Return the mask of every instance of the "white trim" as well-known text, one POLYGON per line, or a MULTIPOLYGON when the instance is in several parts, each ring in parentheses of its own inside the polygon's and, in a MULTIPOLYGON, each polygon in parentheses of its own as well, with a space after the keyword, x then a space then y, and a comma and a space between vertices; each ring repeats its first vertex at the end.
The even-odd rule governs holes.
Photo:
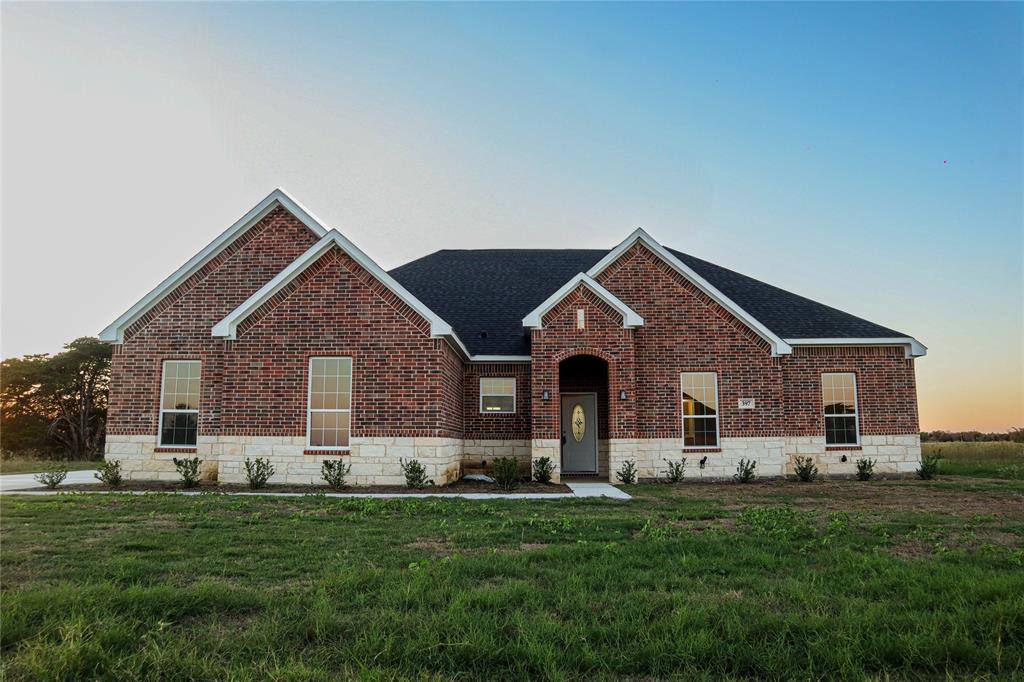
POLYGON ((791 346, 887 346, 896 345, 905 346, 909 357, 920 357, 927 354, 927 347, 912 337, 859 337, 855 338, 801 338, 785 339, 791 346))
POLYGON ((517 393, 518 387, 516 377, 494 376, 480 376, 478 385, 479 393, 479 413, 488 415, 513 414, 517 414, 517 393), (483 404, 485 396, 508 397, 506 394, 494 393, 484 393, 483 384, 484 380, 493 380, 495 379, 508 380, 512 381, 512 410, 485 410, 483 404))
POLYGON ((470 362, 532 362, 532 356, 504 355, 474 355, 469 357, 470 362))
POLYGON ((446 337, 452 339, 468 358, 469 353, 453 331, 452 327, 428 308, 343 235, 332 229, 320 240, 214 326, 211 331, 212 336, 235 340, 238 325, 246 318, 333 247, 337 246, 430 323, 430 334, 434 337, 446 337))
POLYGON ((589 270, 585 274, 595 278, 618 259, 625 251, 638 241, 642 243, 692 283, 771 344, 773 355, 791 354, 791 348, 788 343, 757 320, 710 283, 673 255, 641 228, 637 229, 589 270))
POLYGON ((856 440, 855 443, 837 443, 829 444, 827 440, 828 436, 827 421, 827 417, 849 417, 849 414, 838 414, 828 415, 824 413, 824 403, 822 403, 822 422, 826 448, 831 447, 859 447, 861 443, 859 419, 859 393, 856 373, 851 371, 845 371, 841 372, 822 372, 819 377, 821 396, 823 402, 824 397, 823 393, 824 389, 823 377, 827 375, 836 376, 843 376, 848 375, 852 377, 854 394, 854 412, 856 440))
POLYGON ((624 327, 631 328, 644 325, 644 319, 587 274, 581 272, 568 281, 557 291, 526 316, 523 320, 523 326, 538 329, 542 328, 542 322, 543 316, 577 287, 582 284, 588 288, 610 306, 622 314, 624 327))
POLYGON ((308 358, 307 383, 306 434, 306 449, 321 451, 343 452, 351 450, 352 430, 352 399, 354 379, 354 362, 351 356, 311 356, 308 358), (318 359, 348 359, 350 368, 349 379, 349 408, 345 409, 315 409, 316 412, 348 413, 349 417, 348 445, 342 446, 312 446, 311 441, 311 416, 314 410, 311 406, 312 386, 312 373, 313 361, 318 359))
POLYGON ((200 269, 255 224, 278 206, 285 208, 298 219, 318 237, 323 237, 328 231, 320 220, 294 200, 283 189, 279 188, 274 190, 235 223, 216 238, 118 318, 99 333, 100 340, 122 344, 125 329, 141 317, 166 296, 200 269))
POLYGON ((681 421, 681 432, 683 444, 682 452, 714 450, 721 449, 720 423, 721 411, 719 384, 719 374, 717 370, 707 371, 680 371, 680 402, 679 406, 681 421), (713 374, 715 379, 715 415, 711 416, 703 415, 691 415, 690 419, 713 419, 715 423, 716 444, 699 446, 695 445, 689 446, 685 444, 686 433, 685 428, 685 421, 687 417, 684 412, 683 405, 683 397, 684 390, 683 379, 686 374, 713 374))
POLYGON ((200 365, 199 379, 200 383, 200 393, 197 400, 201 397, 202 379, 202 361, 194 359, 164 359, 161 364, 161 383, 159 399, 159 407, 157 437, 157 448, 166 448, 196 449, 198 444, 198 422, 199 408, 191 409, 164 409, 166 373, 167 365, 171 363, 196 363, 200 365), (174 413, 197 414, 197 442, 193 444, 166 444, 162 442, 163 428, 163 415, 168 412, 174 413))

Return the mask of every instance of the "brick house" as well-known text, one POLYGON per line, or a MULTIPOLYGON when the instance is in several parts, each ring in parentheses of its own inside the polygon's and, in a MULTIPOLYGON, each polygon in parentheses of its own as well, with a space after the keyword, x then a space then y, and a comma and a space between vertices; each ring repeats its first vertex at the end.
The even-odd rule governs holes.
POLYGON ((611 250, 443 250, 386 272, 340 233, 327 227, 282 190, 277 189, 103 331, 100 338, 115 344, 106 452, 133 479, 176 479, 171 458, 192 452, 203 458, 205 472, 227 482, 243 481, 243 460, 262 456, 275 463, 275 482, 317 483, 324 459, 348 459, 354 483, 401 483, 400 459, 418 458, 438 484, 456 478, 464 462, 511 455, 528 465, 533 458, 551 457, 560 476, 595 475, 612 479, 624 460, 636 460, 641 477, 658 477, 669 460, 687 457, 687 477, 729 478, 740 458, 756 459, 762 477, 790 473, 795 455, 812 456, 824 474, 853 473, 855 458, 872 457, 880 472, 910 472, 920 460, 914 358, 925 355, 925 346, 908 336, 663 246, 639 229, 611 250))

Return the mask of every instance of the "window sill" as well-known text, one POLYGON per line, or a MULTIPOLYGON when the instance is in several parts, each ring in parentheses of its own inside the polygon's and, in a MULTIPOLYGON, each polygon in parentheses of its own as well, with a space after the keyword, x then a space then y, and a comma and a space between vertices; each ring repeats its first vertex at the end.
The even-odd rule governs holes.
POLYGON ((340 449, 326 449, 308 448, 303 451, 303 455, 325 455, 346 456, 350 455, 350 448, 340 449))
POLYGON ((863 448, 859 445, 851 445, 841 446, 835 445, 837 446, 826 446, 826 452, 835 451, 859 451, 863 448))
POLYGON ((193 454, 197 452, 197 447, 171 447, 159 446, 154 449, 154 453, 172 453, 193 454))
POLYGON ((682 451, 685 453, 721 453, 722 449, 718 447, 690 447, 688 448, 684 447, 682 451))

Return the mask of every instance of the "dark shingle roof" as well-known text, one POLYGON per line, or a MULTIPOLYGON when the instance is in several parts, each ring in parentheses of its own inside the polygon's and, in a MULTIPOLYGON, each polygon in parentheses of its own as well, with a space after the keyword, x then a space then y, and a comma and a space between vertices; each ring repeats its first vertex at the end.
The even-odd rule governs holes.
MULTIPOLYGON (((529 355, 529 337, 522 325, 523 318, 576 274, 585 272, 607 254, 609 250, 442 250, 393 269, 389 274, 432 310, 450 324, 473 355, 529 355)), ((781 338, 842 338, 901 337, 906 335, 680 252, 668 250, 781 338)))

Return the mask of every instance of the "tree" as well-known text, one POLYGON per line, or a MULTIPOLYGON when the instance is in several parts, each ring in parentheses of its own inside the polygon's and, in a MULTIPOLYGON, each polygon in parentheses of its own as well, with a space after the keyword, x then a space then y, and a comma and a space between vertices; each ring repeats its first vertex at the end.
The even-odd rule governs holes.
POLYGON ((110 376, 111 346, 94 338, 84 337, 66 344, 64 351, 52 356, 44 354, 5 360, 0 368, 0 404, 2 408, 2 435, 4 448, 15 450, 30 448, 45 450, 61 449, 71 458, 87 458, 99 454, 103 447, 110 376))

